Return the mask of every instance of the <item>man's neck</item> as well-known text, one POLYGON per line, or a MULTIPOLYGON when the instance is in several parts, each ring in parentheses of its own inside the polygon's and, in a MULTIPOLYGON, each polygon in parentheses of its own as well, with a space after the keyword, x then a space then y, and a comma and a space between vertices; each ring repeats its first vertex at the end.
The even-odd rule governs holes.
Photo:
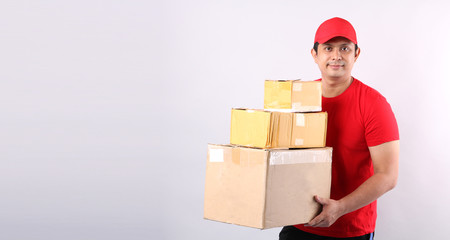
POLYGON ((335 78, 322 78, 322 95, 325 97, 330 98, 335 97, 341 94, 350 86, 353 81, 353 77, 350 76, 350 77, 334 79, 335 78))

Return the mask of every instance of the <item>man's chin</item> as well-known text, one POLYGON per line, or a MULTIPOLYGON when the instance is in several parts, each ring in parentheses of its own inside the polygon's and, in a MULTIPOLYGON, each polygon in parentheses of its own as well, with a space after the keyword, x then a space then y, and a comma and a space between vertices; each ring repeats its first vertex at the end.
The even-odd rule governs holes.
POLYGON ((341 78, 345 76, 345 74, 333 73, 332 74, 328 74, 328 77, 331 78, 341 78))
POLYGON ((330 80, 337 81, 346 80, 347 78, 345 74, 329 74, 325 75, 322 75, 322 77, 330 80))

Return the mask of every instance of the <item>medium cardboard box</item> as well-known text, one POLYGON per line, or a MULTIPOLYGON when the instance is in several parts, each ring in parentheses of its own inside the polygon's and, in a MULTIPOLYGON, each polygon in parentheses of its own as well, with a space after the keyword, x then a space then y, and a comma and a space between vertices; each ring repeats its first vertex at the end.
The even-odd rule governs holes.
POLYGON ((271 110, 278 109, 283 109, 298 112, 318 112, 322 110, 322 88, 321 81, 312 81, 290 80, 265 80, 264 107, 264 109, 271 110))
POLYGON ((299 148, 324 147, 326 143, 327 112, 307 113, 281 112, 258 110, 236 108, 232 109, 231 122, 231 132, 230 143, 245 146, 263 148, 299 148))
POLYGON ((264 229, 296 224, 307 223, 320 212, 321 206, 313 200, 314 195, 329 198, 331 185, 331 163, 332 148, 296 149, 292 150, 260 149, 241 147, 234 145, 217 145, 209 144, 206 171, 204 207, 204 218, 217 221, 251 227, 264 229))

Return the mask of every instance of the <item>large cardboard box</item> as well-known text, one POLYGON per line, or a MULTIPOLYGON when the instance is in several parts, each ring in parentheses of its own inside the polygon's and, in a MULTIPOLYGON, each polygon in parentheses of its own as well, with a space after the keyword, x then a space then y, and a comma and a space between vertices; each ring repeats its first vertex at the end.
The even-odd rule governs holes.
POLYGON ((317 112, 322 110, 322 88, 321 81, 312 81, 290 80, 265 80, 264 107, 264 109, 270 110, 279 109, 289 110, 297 112, 317 112))
POLYGON ((231 132, 230 143, 245 146, 263 148, 299 148, 324 147, 326 143, 327 112, 309 113, 279 112, 270 111, 234 108, 236 109, 232 109, 231 124, 231 132))
POLYGON ((204 207, 204 218, 217 221, 262 229, 277 227, 296 224, 307 223, 320 212, 321 206, 313 200, 314 195, 330 198, 332 148, 322 148, 286 150, 245 148, 232 145, 217 145, 209 144, 206 171, 204 207))

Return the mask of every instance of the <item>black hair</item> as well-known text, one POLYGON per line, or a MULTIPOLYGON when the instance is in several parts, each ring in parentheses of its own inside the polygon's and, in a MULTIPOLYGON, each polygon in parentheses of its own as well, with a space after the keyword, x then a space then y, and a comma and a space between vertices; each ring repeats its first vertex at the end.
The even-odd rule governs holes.
MULTIPOLYGON (((313 48, 317 54, 318 51, 318 49, 319 43, 317 42, 315 42, 313 48)), ((358 45, 356 43, 355 46, 355 55, 357 50, 358 49, 358 45)))

